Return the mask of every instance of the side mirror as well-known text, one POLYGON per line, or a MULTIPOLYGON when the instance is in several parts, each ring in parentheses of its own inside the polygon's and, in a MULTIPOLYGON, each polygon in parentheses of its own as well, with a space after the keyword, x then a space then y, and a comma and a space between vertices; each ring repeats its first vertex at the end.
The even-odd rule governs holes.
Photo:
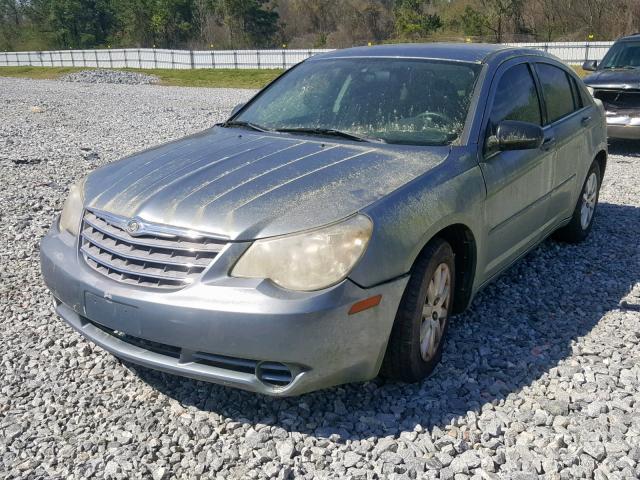
POLYGON ((486 143, 487 151, 503 151, 518 150, 535 149, 540 147, 544 140, 544 134, 543 130, 540 126, 526 122, 505 120, 497 126, 496 134, 489 137, 486 143))
POLYGON ((238 111, 244 107, 246 103, 239 103, 241 104, 237 104, 232 110, 230 116, 234 116, 238 111))
POLYGON ((594 71, 596 70, 598 65, 598 61, 596 60, 588 60, 583 63, 582 68, 583 70, 588 71, 594 71))

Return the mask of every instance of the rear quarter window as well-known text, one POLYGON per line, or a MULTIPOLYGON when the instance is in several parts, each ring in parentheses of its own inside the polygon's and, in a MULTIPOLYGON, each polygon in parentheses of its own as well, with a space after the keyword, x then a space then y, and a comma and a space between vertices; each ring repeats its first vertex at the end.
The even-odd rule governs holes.
POLYGON ((587 90, 585 86, 582 82, 572 78, 579 96, 581 100, 581 107, 590 106, 593 102, 593 98, 587 90))
POLYGON ((570 76, 568 76, 572 92, 575 110, 584 107, 582 98, 580 94, 579 88, 575 79, 570 76))

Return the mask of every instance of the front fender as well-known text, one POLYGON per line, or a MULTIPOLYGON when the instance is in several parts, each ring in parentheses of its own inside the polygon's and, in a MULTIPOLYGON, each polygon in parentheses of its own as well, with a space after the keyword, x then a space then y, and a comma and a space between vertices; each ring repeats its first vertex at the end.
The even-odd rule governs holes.
MULTIPOLYGON (((372 286, 408 273, 422 249, 439 231, 453 224, 462 224, 469 228, 478 242, 483 236, 483 203, 486 193, 483 177, 473 155, 468 152, 461 155, 451 155, 443 164, 419 177, 364 210, 373 220, 374 228, 371 240, 365 254, 350 276, 353 281, 363 286, 372 286)), ((478 261, 483 250, 478 244, 478 261)))

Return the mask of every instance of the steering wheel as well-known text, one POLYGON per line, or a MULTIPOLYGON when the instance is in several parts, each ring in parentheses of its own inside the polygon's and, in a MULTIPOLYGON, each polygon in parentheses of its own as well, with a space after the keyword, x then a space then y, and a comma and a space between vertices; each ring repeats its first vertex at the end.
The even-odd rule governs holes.
POLYGON ((446 115, 441 113, 428 111, 426 112, 422 112, 415 117, 419 119, 425 122, 428 122, 434 124, 439 124, 444 126, 451 125, 453 121, 446 115))

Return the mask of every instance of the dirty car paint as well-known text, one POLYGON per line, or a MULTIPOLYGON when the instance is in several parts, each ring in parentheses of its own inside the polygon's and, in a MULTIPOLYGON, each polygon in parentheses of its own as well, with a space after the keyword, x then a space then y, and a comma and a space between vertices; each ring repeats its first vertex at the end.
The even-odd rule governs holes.
MULTIPOLYGON (((436 236, 456 244, 453 313, 464 310, 477 291, 571 218, 592 161, 607 153, 604 111, 590 98, 563 121, 539 127, 554 146, 487 153, 485 148, 496 81, 503 71, 519 63, 549 62, 580 81, 565 65, 542 52, 491 45, 432 44, 356 48, 312 57, 308 62, 366 57, 423 59, 473 63, 475 73, 467 117, 450 141, 412 145, 336 136, 285 132, 245 125, 220 126, 141 152, 92 172, 84 185, 83 222, 75 235, 56 222, 41 244, 42 277, 55 296, 56 312, 77 331, 120 358, 163 371, 276 396, 295 395, 341 383, 369 380, 378 374, 402 299, 420 253, 436 236), (285 288, 263 275, 232 275, 249 249, 284 241, 277 236, 292 234, 283 240, 299 242, 295 247, 280 248, 275 266, 287 262, 298 276, 306 259, 320 260, 314 273, 330 271, 309 246, 318 237, 340 240, 340 248, 362 247, 342 277, 317 289, 285 288), (326 233, 358 219, 369 238, 326 233), (191 275, 186 283, 165 288, 140 278, 163 279, 191 275), (154 347, 131 345, 126 335, 156 343, 154 347), (106 257, 91 265, 85 247, 106 257), (275 384, 260 373, 270 369, 270 375, 290 376, 275 384), (205 261, 193 275, 194 262, 205 261), (106 217, 106 224, 93 225, 106 217)), ((252 256, 251 266, 266 259, 252 256)))
POLYGON ((425 149, 308 140, 275 134, 262 134, 215 127, 200 134, 147 151, 103 168, 91 175, 86 183, 86 200, 91 207, 130 217, 138 216, 148 221, 198 230, 233 240, 253 239, 300 231, 334 222, 351 215, 443 162, 449 153, 449 147, 425 149))

